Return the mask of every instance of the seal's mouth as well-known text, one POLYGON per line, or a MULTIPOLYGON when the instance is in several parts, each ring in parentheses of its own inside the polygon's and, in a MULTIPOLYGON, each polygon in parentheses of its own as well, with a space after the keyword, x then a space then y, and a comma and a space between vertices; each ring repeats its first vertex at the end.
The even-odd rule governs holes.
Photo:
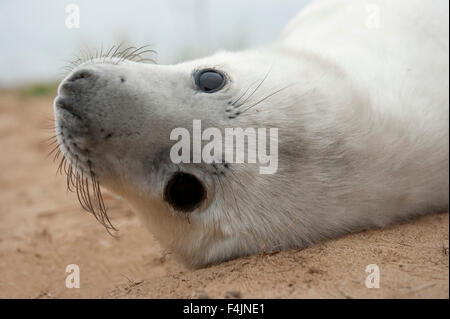
POLYGON ((191 212, 198 208, 206 200, 207 194, 206 189, 202 182, 195 176, 191 174, 183 172, 176 172, 169 180, 164 189, 164 200, 176 210, 185 213, 191 212))
POLYGON ((62 112, 66 112, 77 119, 81 121, 82 119, 82 117, 81 116, 71 104, 66 103, 62 97, 58 96, 55 101, 55 106, 59 109, 64 111, 62 112))

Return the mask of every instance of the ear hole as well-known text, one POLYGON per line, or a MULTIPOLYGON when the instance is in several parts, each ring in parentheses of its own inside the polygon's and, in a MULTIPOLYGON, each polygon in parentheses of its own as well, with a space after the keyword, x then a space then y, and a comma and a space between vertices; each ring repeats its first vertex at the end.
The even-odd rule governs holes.
POLYGON ((187 213, 192 211, 199 207, 206 198, 206 190, 205 188, 198 178, 191 174, 179 172, 173 175, 167 184, 164 190, 164 200, 170 204, 176 210, 187 213))

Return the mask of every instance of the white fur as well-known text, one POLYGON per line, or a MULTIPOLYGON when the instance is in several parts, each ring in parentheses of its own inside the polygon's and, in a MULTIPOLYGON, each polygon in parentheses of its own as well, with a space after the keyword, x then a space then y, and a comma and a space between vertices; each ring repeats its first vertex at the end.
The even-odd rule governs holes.
MULTIPOLYGON (((278 41, 258 49, 232 53, 224 51, 213 56, 172 66, 147 65, 126 61, 117 65, 92 61, 76 68, 93 70, 103 77, 95 89, 86 91, 81 110, 89 110, 90 122, 113 131, 116 135, 106 142, 98 142, 96 129, 91 129, 89 138, 83 135, 73 137, 79 146, 91 148, 90 159, 101 183, 127 200, 154 236, 181 261, 190 266, 197 267, 253 253, 298 247, 366 228, 382 226, 409 217, 448 209, 449 180, 448 1, 390 0, 324 0, 315 2, 299 14, 287 27, 278 41), (261 175, 256 164, 232 164, 228 172, 219 179, 211 176, 209 165, 175 165, 168 160, 169 148, 174 142, 169 140, 170 130, 175 127, 191 128, 193 119, 201 119, 204 127, 279 127, 279 168, 275 175, 261 175), (208 198, 204 204, 186 218, 185 214, 174 211, 163 199, 163 189, 172 173, 181 170, 194 174, 207 186, 208 198), (191 72, 204 67, 220 69, 229 76, 228 84, 219 92, 208 94, 195 91, 191 72), (232 120, 227 117, 227 102, 241 95, 251 85, 260 81, 267 74, 267 78, 252 98, 253 103, 284 86, 290 86, 232 120), (368 27, 367 23, 374 3, 379 7, 379 28, 368 27), (125 74, 125 84, 115 80, 125 74)), ((55 108, 58 133, 62 130, 57 124, 68 120, 55 108)))

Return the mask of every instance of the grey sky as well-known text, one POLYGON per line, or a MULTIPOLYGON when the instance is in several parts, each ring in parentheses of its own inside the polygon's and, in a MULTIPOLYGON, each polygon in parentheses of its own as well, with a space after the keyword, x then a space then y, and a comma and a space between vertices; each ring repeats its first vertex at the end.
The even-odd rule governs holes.
POLYGON ((108 47, 125 39, 134 45, 151 44, 158 53, 157 62, 164 64, 209 54, 218 49, 235 49, 243 47, 253 47, 275 39, 285 25, 309 0, 149 0, 125 0, 121 1, 101 0, 74 0, 70 1, 52 0, 1 0, 0 5, 0 86, 9 86, 34 81, 43 81, 60 77, 65 60, 70 60, 82 47, 108 47), (77 4, 80 9, 80 29, 68 29, 65 24, 66 16, 65 7, 71 3, 77 4))

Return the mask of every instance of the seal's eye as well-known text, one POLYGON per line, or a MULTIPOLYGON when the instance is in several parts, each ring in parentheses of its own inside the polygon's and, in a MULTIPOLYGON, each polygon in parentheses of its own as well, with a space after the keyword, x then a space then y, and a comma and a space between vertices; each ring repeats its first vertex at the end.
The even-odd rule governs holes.
POLYGON ((206 191, 203 185, 194 175, 180 172, 173 175, 167 184, 164 190, 164 199, 174 208, 179 211, 185 212, 187 213, 192 211, 199 207, 206 198, 206 191))
POLYGON ((195 74, 195 81, 198 88, 202 91, 206 93, 212 93, 222 89, 226 82, 226 78, 223 74, 216 70, 210 69, 207 69, 199 71, 195 74))

